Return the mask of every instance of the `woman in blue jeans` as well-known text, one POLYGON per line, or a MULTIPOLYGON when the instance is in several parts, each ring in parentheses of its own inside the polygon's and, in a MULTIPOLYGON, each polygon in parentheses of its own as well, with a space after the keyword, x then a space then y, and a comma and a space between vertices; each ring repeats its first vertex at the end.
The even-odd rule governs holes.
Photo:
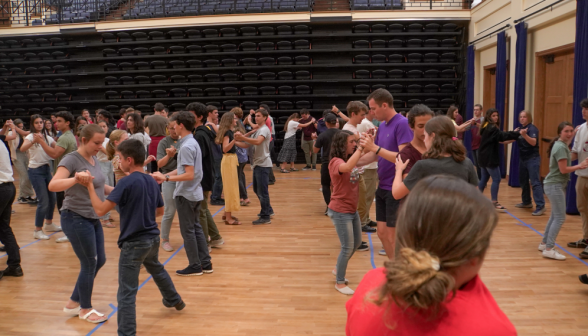
POLYGON ((49 146, 55 147, 55 141, 49 136, 43 135, 44 123, 42 116, 36 114, 31 117, 31 133, 25 137, 22 145, 19 150, 24 153, 28 152, 29 159, 28 170, 28 175, 38 200, 35 221, 34 239, 40 239, 47 240, 50 238, 43 232, 43 221, 45 221, 45 232, 60 232, 62 228, 52 223, 54 210, 56 202, 56 194, 47 190, 52 177, 50 166, 52 162, 52 158, 45 152, 39 142, 45 141, 49 146))
POLYGON ((336 269, 332 271, 336 278, 335 289, 344 295, 351 295, 355 292, 347 286, 348 282, 345 278, 346 268, 351 257, 361 244, 361 222, 357 210, 359 194, 359 187, 358 183, 359 175, 356 165, 361 155, 363 148, 357 145, 356 137, 352 132, 344 130, 335 134, 332 140, 330 154, 329 173, 333 190, 327 212, 334 225, 341 244, 341 250, 337 260, 336 269))
POLYGON ((554 248, 556 239, 561 227, 565 221, 566 209, 566 201, 565 197, 567 184, 569 180, 569 174, 574 171, 588 167, 588 159, 585 160, 574 166, 570 166, 572 157, 569 147, 571 141, 575 135, 575 131, 573 125, 568 122, 562 122, 558 127, 558 138, 554 139, 551 143, 548 150, 549 160, 549 172, 544 181, 544 190, 550 201, 552 210, 544 233, 542 242, 539 245, 538 250, 542 252, 543 257, 558 260, 566 260, 565 256, 561 254, 554 248))
POLYGON ((498 110, 494 108, 490 108, 486 113, 483 124, 480 128, 480 132, 481 140, 479 150, 479 165, 481 169, 481 178, 478 185, 479 190, 483 192, 491 176, 492 179, 491 192, 491 199, 497 211, 502 212, 506 212, 506 208, 499 204, 497 199, 499 187, 501 179, 500 166, 501 161, 499 148, 503 142, 511 143, 519 137, 520 133, 515 131, 504 132, 500 130, 500 123, 498 110))
POLYGON ((106 316, 92 308, 91 298, 95 276, 106 260, 105 254, 103 229, 100 220, 92 207, 87 188, 82 185, 88 179, 93 178, 92 182, 95 190, 100 199, 104 202, 104 195, 109 193, 113 188, 104 184, 106 180, 102 172, 99 161, 96 156, 101 148, 105 138, 105 131, 95 123, 83 127, 80 133, 80 145, 78 150, 67 155, 60 162, 55 175, 49 185, 49 190, 56 192, 65 191, 61 217, 63 230, 69 239, 73 249, 80 261, 81 269, 72 295, 64 308, 64 312, 92 323, 100 323, 107 320, 106 316), (78 176, 78 172, 88 171, 93 176, 87 177, 78 176))

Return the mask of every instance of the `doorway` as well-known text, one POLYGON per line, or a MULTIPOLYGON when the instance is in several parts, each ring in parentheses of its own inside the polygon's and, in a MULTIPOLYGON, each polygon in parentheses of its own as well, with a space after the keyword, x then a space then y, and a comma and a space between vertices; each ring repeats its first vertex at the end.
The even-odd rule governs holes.
POLYGON ((557 128, 560 123, 564 121, 572 122, 573 100, 574 55, 574 43, 564 46, 536 53, 536 69, 534 110, 535 124, 539 130, 540 134, 541 176, 544 177, 549 173, 549 158, 547 154, 547 150, 550 142, 557 136, 557 128))

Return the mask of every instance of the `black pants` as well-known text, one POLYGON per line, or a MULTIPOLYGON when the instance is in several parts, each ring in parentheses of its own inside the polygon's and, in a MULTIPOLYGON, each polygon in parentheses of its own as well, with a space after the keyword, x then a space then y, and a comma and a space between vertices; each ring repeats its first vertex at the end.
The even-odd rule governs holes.
MULTIPOLYGON (((273 164, 275 164, 279 167, 279 163, 277 163, 277 158, 275 154, 274 147, 274 139, 272 138, 269 145, 270 156, 272 163, 273 164)), ((269 183, 275 183, 276 179, 274 174, 273 169, 269 171, 269 183)), ((272 164, 272 168, 273 168, 273 166, 272 164)))
POLYGON ((328 206, 330 202, 331 196, 331 188, 330 190, 331 180, 330 175, 328 169, 328 163, 322 163, 321 166, 321 182, 323 197, 326 204, 328 206))
POLYGON ((61 214, 61 210, 65 196, 64 197, 64 192, 56 192, 56 202, 59 214, 61 214))
POLYGON ((10 267, 15 267, 20 266, 20 262, 21 262, 19 249, 20 249, 10 225, 12 206, 16 193, 15 185, 11 182, 0 184, 0 242, 5 245, 7 256, 8 254, 7 265, 10 267))
POLYGON ((238 170, 239 190, 240 198, 244 200, 248 198, 247 192, 246 179, 244 172, 244 169, 247 164, 247 162, 243 162, 245 163, 239 163, 238 170))

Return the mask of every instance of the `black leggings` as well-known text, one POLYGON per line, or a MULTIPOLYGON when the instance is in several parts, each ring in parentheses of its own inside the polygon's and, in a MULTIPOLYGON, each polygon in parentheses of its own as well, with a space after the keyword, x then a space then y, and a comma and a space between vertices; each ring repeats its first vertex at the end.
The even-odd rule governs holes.
POLYGON ((238 170, 239 190, 240 198, 244 200, 248 198, 247 192, 246 179, 244 172, 244 167, 246 166, 247 162, 243 162, 245 163, 239 163, 238 170))

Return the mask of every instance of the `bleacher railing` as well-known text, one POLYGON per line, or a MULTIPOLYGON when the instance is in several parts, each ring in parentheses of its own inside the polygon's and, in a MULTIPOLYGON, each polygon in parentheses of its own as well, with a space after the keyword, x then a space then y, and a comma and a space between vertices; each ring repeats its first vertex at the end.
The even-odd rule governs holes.
MULTIPOLYGON (((34 26, 103 21, 189 16, 284 12, 312 12, 315 0, 20 0, 14 1, 0 0, 0 26, 11 27, 34 26)), ((405 10, 409 9, 430 10, 457 9, 470 9, 472 0, 349 0, 350 11, 371 10, 405 10)))

